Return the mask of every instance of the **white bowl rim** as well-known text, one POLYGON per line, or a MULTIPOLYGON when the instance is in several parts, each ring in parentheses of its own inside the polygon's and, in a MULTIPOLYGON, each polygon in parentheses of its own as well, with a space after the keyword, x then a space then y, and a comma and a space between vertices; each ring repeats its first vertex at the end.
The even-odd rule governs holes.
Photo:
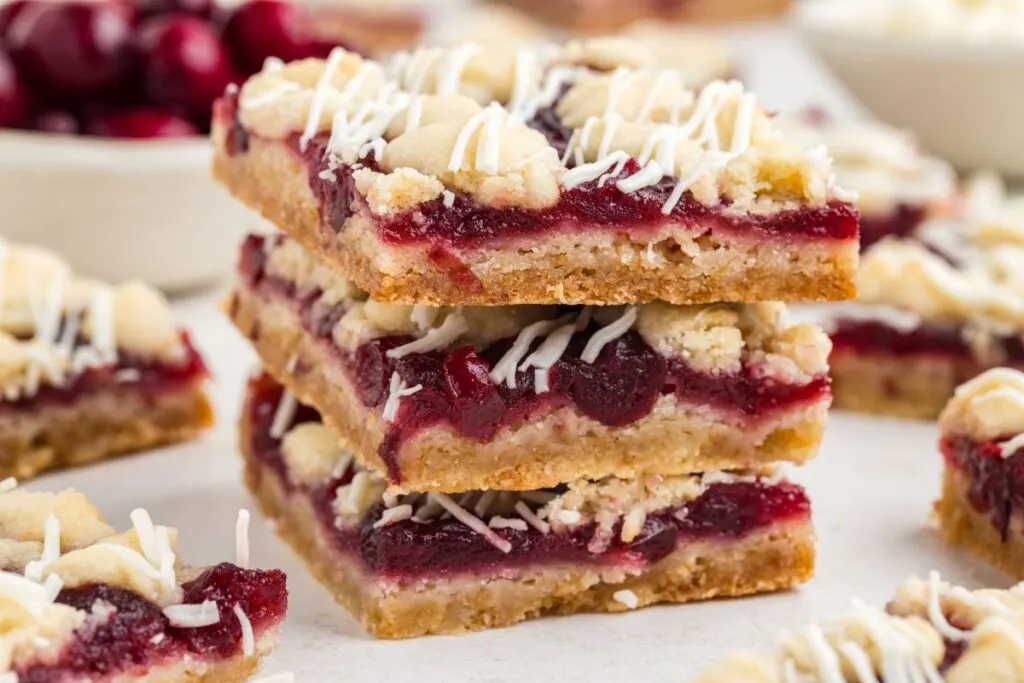
POLYGON ((912 36, 894 36, 879 32, 851 29, 843 24, 840 13, 847 4, 821 0, 817 2, 801 3, 794 14, 797 24, 804 33, 832 39, 845 40, 876 52, 937 62, 958 63, 979 61, 1011 64, 1018 63, 1024 70, 1024 41, 1007 40, 991 41, 986 43, 912 36))
POLYGON ((209 165, 212 152, 210 140, 204 136, 177 139, 129 140, 55 134, 16 130, 0 130, 0 169, 30 169, 64 167, 75 169, 132 170, 158 171, 209 165))

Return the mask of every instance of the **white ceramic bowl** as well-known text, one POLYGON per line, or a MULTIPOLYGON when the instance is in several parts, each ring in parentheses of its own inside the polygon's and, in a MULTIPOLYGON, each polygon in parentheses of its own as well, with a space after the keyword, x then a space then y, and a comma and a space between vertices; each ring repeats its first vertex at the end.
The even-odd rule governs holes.
POLYGON ((1024 177, 1024 42, 975 42, 898 37, 851 27, 842 20, 846 6, 823 1, 805 4, 797 14, 799 27, 810 46, 847 88, 872 112, 887 123, 914 131, 927 149, 963 169, 991 168, 1008 175, 1024 177))
POLYGON ((207 140, 130 141, 50 135, 0 130, 0 234, 8 240, 36 243, 62 254, 81 275, 114 282, 138 278, 171 293, 210 285, 230 272, 243 232, 262 226, 261 220, 234 200, 211 180, 209 171, 211 148, 207 140))

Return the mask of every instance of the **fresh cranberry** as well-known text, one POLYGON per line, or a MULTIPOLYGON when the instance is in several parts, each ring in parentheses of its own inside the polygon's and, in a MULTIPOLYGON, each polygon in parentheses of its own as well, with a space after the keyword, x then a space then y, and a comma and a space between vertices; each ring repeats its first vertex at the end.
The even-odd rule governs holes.
POLYGON ((70 112, 63 110, 49 110, 41 113, 34 118, 31 123, 31 128, 37 131, 56 134, 73 135, 77 135, 81 130, 81 126, 79 120, 70 112))
POLYGON ((27 0, 14 0, 0 5, 0 46, 6 45, 6 35, 8 28, 13 22, 14 18, 28 5, 27 0))
POLYGON ((0 128, 20 127, 25 121, 30 111, 30 98, 25 84, 8 55, 0 49, 0 128))
POLYGON ((185 14, 205 19, 209 19, 214 15, 215 7, 213 0, 132 0, 139 17, 146 18, 176 14, 185 14))
POLYGON ((458 407, 457 413, 459 432, 469 437, 487 440, 494 436, 505 410, 505 405, 496 386, 489 376, 490 366, 476 354, 472 347, 464 347, 450 354, 444 363, 443 368, 448 387, 458 407))
POLYGON ((636 332, 632 331, 606 345, 594 363, 576 362, 575 369, 577 376, 570 391, 577 406, 584 414, 606 425, 615 427, 626 426, 648 414, 666 381, 666 366, 664 357, 645 344, 636 332))
POLYGON ((188 121, 162 109, 149 107, 139 107, 133 109, 121 110, 99 116, 90 121, 86 129, 89 134, 103 137, 147 139, 152 138, 176 138, 196 136, 200 130, 188 121))
POLYGON ((221 95, 233 77, 229 56, 210 24, 194 17, 176 15, 152 19, 143 24, 136 37, 135 45, 141 60, 145 92, 155 103, 171 106, 180 106, 195 114, 208 117, 215 99, 221 95))
POLYGON ((116 89, 127 72, 130 62, 130 43, 134 14, 131 7, 116 0, 36 0, 18 13, 7 32, 7 39, 13 58, 27 80, 57 98, 78 98, 116 89))
POLYGON ((225 39, 238 67, 244 72, 249 74, 258 72, 268 57, 277 57, 285 61, 301 59, 307 55, 311 38, 307 18, 301 8, 279 0, 253 0, 239 6, 229 18, 224 31, 225 39))

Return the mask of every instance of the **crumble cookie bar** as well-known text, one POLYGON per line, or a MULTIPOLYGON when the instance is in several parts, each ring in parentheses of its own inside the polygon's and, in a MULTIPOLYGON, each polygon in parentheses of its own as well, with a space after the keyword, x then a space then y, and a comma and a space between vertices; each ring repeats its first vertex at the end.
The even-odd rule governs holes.
POLYGON ((856 206, 860 213, 860 234, 862 250, 887 236, 911 237, 923 223, 930 219, 954 214, 959 204, 959 193, 955 173, 947 162, 924 153, 911 133, 870 121, 844 122, 832 121, 820 112, 812 111, 798 116, 788 116, 777 119, 777 123, 789 138, 807 147, 825 145, 832 156, 837 182, 857 195, 856 206))
POLYGON ((993 589, 971 590, 943 582, 935 571, 926 580, 911 578, 902 585, 884 611, 855 600, 848 614, 783 634, 772 650, 762 653, 738 653, 713 666, 695 679, 693 683, 850 683, 910 681, 960 683, 1018 683, 1024 676, 1024 585, 1004 590, 993 589))
POLYGON ((911 239, 887 239, 865 252, 858 281, 859 303, 833 306, 827 326, 833 342, 831 361, 836 407, 915 418, 935 418, 952 395, 956 386, 992 367, 1007 366, 1024 368, 1024 236, 1024 200, 1007 198, 1000 185, 978 178, 966 195, 966 216, 961 220, 927 222, 911 239))
POLYGON ((316 408, 353 449, 362 464, 385 474, 394 491, 460 491, 487 488, 534 490, 579 477, 633 477, 641 473, 673 475, 716 469, 736 469, 777 461, 802 462, 814 456, 824 429, 830 400, 826 336, 816 326, 787 324, 782 304, 683 306, 656 303, 627 307, 548 307, 544 306, 440 308, 379 303, 317 261, 294 240, 253 235, 242 246, 237 284, 227 304, 228 315, 257 351, 267 369, 291 391, 280 409, 284 416, 294 406, 293 397, 316 408))
POLYGON ((803 149, 782 138, 758 103, 739 83, 716 81, 695 92, 677 70, 657 70, 653 54, 625 40, 602 40, 568 44, 553 56, 531 50, 483 49, 473 45, 400 54, 387 64, 367 61, 354 54, 336 50, 328 61, 308 60, 264 71, 216 104, 214 176, 232 192, 379 301, 441 305, 620 304, 662 300, 680 304, 728 301, 850 299, 857 260, 857 213, 835 184, 826 148, 803 149))
POLYGON ((237 564, 223 563, 207 568, 183 567, 176 554, 177 530, 155 525, 144 509, 132 512, 133 529, 118 535, 81 493, 68 490, 57 494, 26 492, 8 480, 0 483, 0 680, 108 683, 232 683, 247 680, 275 645, 288 603, 283 572, 248 569, 248 512, 242 511, 238 521, 237 564))
POLYGON ((368 631, 379 637, 398 638, 479 630, 509 625, 535 616, 590 611, 622 611, 656 603, 679 602, 780 590, 807 581, 813 570, 814 550, 809 501, 800 487, 768 474, 719 472, 679 477, 646 476, 636 480, 577 481, 549 489, 523 492, 476 491, 450 496, 441 493, 389 495, 383 478, 359 466, 313 410, 302 405, 283 423, 276 414, 284 390, 266 375, 251 380, 240 428, 246 482, 281 536, 300 554, 315 575, 368 631))
POLYGON ((40 248, 0 242, 0 476, 29 477, 44 471, 92 462, 120 454, 193 438, 212 424, 212 410, 205 388, 208 372, 186 333, 175 326, 168 303, 158 292, 139 281, 110 286, 76 276, 62 259, 40 248))
POLYGON ((615 0, 499 0, 504 4, 528 13, 542 21, 581 31, 603 31, 612 30, 643 19, 654 19, 673 22, 714 23, 728 21, 773 18, 785 13, 791 6, 791 0, 669 0, 639 0, 632 2, 623 2, 615 0))
POLYGON ((959 387, 940 417, 941 438, 940 445, 944 460, 943 491, 935 509, 944 535, 950 542, 965 548, 1017 578, 1024 579, 1024 507, 1015 492, 1023 485, 1021 463, 1024 457, 1024 372, 1007 368, 996 368, 988 371, 959 387))

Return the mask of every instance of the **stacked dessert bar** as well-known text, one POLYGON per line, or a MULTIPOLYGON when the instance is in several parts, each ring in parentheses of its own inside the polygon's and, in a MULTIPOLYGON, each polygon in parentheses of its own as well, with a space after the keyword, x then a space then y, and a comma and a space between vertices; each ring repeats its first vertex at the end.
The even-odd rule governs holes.
POLYGON ((785 479, 780 463, 802 463, 816 453, 830 401, 827 336, 814 326, 789 324, 784 307, 766 300, 842 299, 850 294, 857 261, 857 213, 834 186, 827 152, 793 147, 774 131, 768 116, 738 83, 716 81, 694 93, 682 84, 678 73, 620 66, 589 43, 550 53, 489 51, 473 46, 400 55, 383 65, 346 52, 265 71, 219 102, 214 130, 216 176, 229 190, 277 224, 284 234, 249 237, 241 247, 237 280, 226 311, 259 354, 266 370, 250 382, 240 429, 247 481, 281 532, 343 604, 377 636, 404 637, 507 625, 538 614, 601 611, 783 589, 810 577, 814 555, 809 503, 803 489, 785 479))

